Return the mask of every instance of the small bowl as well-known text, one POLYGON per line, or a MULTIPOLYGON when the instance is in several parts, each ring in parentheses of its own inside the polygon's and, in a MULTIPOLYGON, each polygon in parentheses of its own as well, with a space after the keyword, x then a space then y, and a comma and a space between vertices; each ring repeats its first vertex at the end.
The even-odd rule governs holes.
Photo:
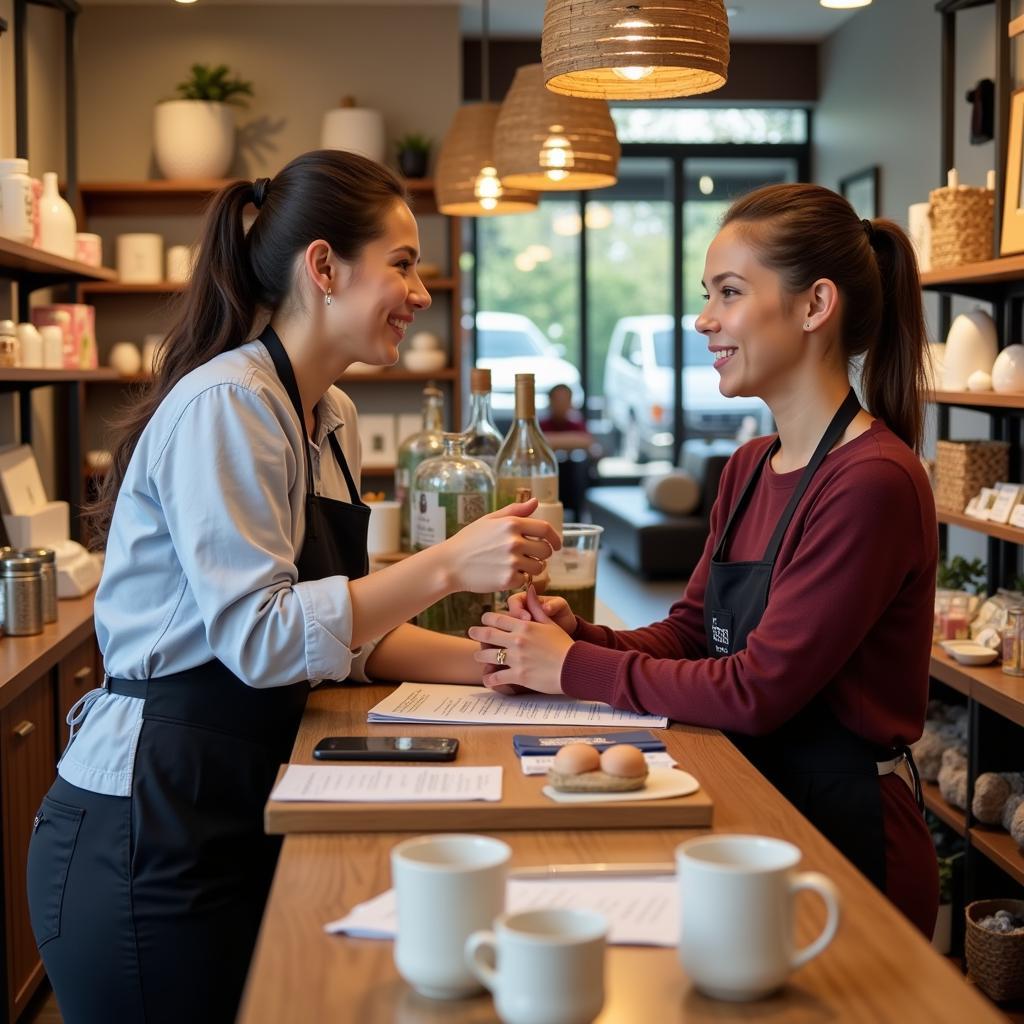
POLYGON ((442 350, 444 346, 441 339, 436 333, 429 331, 418 331, 410 338, 406 347, 406 351, 414 350, 419 352, 426 351, 435 351, 442 350))
POLYGON ((403 360, 405 366, 409 371, 423 373, 430 373, 438 371, 446 367, 448 358, 446 352, 435 350, 409 350, 404 353, 403 360))

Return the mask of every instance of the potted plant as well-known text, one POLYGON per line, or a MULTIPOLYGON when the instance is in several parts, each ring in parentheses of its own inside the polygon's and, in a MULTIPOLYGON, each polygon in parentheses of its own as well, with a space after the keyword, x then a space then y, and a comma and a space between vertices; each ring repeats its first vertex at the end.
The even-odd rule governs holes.
POLYGON ((155 160, 162 174, 171 179, 223 178, 229 171, 235 152, 235 124, 232 106, 245 106, 243 97, 254 95, 251 83, 231 76, 227 65, 210 66, 194 63, 189 78, 177 85, 178 98, 159 102, 155 109, 154 128, 155 160))
POLYGON ((424 178, 427 173, 431 143, 431 139, 417 133, 410 133, 399 138, 396 143, 399 168, 404 176, 409 179, 424 178))

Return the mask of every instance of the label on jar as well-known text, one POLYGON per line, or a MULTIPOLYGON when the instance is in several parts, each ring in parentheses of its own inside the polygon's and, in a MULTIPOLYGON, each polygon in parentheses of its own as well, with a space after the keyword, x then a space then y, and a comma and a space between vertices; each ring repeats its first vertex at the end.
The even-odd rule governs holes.
POLYGON ((558 500, 558 477, 554 475, 547 476, 515 477, 501 477, 498 481, 498 508, 515 501, 516 492, 520 489, 527 489, 531 491, 531 497, 536 498, 541 502, 554 502, 558 500))
POLYGON ((441 506, 438 494, 433 492, 414 491, 412 495, 411 512, 411 538, 414 549, 429 547, 442 542, 446 539, 446 518, 445 509, 441 506))

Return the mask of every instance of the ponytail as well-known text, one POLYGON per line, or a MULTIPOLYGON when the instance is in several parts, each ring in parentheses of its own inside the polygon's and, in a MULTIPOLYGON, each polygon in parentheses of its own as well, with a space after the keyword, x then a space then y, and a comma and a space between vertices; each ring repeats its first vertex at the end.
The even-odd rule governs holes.
POLYGON ((916 452, 922 445, 926 334, 916 257, 906 234, 892 220, 861 221, 845 198, 821 186, 806 184, 764 186, 735 201, 722 223, 739 223, 762 261, 781 275, 784 287, 792 293, 804 291, 821 277, 834 281, 844 301, 840 339, 847 361, 863 355, 862 393, 868 409, 916 452))
POLYGON ((339 258, 354 261, 367 243, 382 234, 385 214, 396 201, 407 201, 407 194, 398 179, 386 168, 357 154, 333 150, 311 151, 292 160, 274 179, 234 182, 217 193, 206 212, 191 280, 182 296, 174 325, 157 351, 151 383, 137 391, 121 416, 112 425, 117 435, 112 463, 96 501, 85 509, 93 545, 104 545, 118 494, 140 436, 161 402, 184 376, 220 354, 250 340, 259 311, 272 312, 288 299, 292 284, 294 259, 315 239, 324 238, 339 258), (249 203, 259 210, 251 229, 246 233, 243 213, 249 203))

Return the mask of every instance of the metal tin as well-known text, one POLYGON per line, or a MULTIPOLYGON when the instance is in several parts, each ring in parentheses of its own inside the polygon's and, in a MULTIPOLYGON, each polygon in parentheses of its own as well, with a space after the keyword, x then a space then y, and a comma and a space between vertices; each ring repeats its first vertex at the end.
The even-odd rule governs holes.
MULTIPOLYGON (((5 635, 4 616, 4 598, 3 587, 0 585, 0 639, 5 635)), ((9 546, 0 546, 0 559, 1 559, 13 553, 14 549, 9 546)))
POLYGON ((56 623, 58 616, 58 606, 56 560, 56 553, 53 549, 45 548, 22 549, 17 553, 23 556, 39 558, 42 562, 43 606, 43 623, 56 623))
POLYGON ((26 636, 43 632, 43 601, 42 560, 36 557, 11 554, 0 559, 0 588, 3 592, 4 627, 8 636, 26 636))

